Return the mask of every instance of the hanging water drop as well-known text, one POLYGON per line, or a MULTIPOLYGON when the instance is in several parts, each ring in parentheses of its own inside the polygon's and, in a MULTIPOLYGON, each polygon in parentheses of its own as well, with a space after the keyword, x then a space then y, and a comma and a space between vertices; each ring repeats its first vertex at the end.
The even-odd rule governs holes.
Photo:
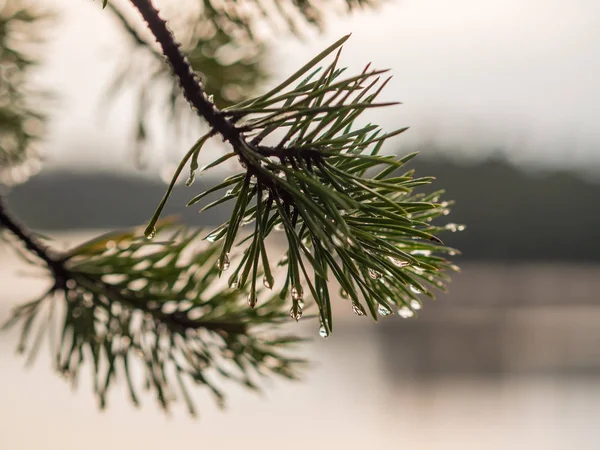
POLYGON ((409 265, 409 262, 404 260, 400 260, 394 257, 389 257, 390 260, 395 266, 400 267, 405 267, 409 265))
POLYGON ((365 313, 362 307, 357 303, 353 303, 352 305, 352 309, 355 315, 356 314, 358 316, 365 316, 365 313))
POLYGON ((232 281, 229 284, 229 288, 232 289, 238 289, 239 287, 239 279, 235 278, 237 279, 230 280, 232 281))
POLYGON ((149 225, 146 229, 144 233, 145 237, 149 240, 153 239, 155 237, 156 233, 156 229, 153 225, 149 225))
POLYGON ((403 306, 398 310, 398 314, 400 317, 405 319, 410 318, 414 316, 414 311, 409 308, 405 306, 403 306))
POLYGON ((346 299, 349 298, 349 295, 347 291, 346 291, 342 288, 341 290, 340 288, 339 294, 342 298, 346 299))
POLYGON ((422 292, 419 288, 413 285, 410 285, 410 289, 413 293, 417 294, 421 294, 422 292))
POLYGON ((248 305, 253 309, 256 305, 256 296, 251 293, 249 293, 247 299, 248 305))
POLYGON ((454 223, 449 223, 444 227, 448 230, 452 232, 454 232, 458 231, 458 225, 454 223))
POLYGON ((420 302, 414 299, 413 298, 410 302, 410 307, 414 310, 420 310, 422 306, 420 302))
POLYGON ((193 172, 191 172, 189 178, 186 180, 185 185, 186 186, 188 187, 192 185, 195 180, 195 173, 193 172))
POLYGON ((464 231, 466 228, 466 226, 464 225, 459 225, 457 228, 458 231, 461 232, 459 231, 464 231))
POLYGON ((216 241, 218 235, 216 232, 205 237, 204 240, 205 240, 212 243, 216 241))
POLYGON ((369 268, 368 271, 369 277, 374 280, 377 279, 381 278, 382 274, 379 272, 371 268, 369 268))
POLYGON ((333 245, 337 247, 341 247, 343 244, 343 242, 335 235, 333 235, 332 240, 333 245))
POLYGON ((294 286, 291 290, 291 295, 293 300, 297 302, 301 302, 302 301, 303 293, 302 287, 298 286, 299 287, 294 286))
POLYGON ((217 268, 221 271, 223 272, 227 270, 230 266, 230 262, 228 254, 226 254, 217 260, 217 268))
POLYGON ((378 314, 382 316, 382 317, 389 316, 392 312, 391 310, 384 305, 383 304, 379 304, 378 307, 378 314))
POLYGON ((290 310, 290 317, 298 322, 300 318, 301 318, 303 313, 302 309, 298 304, 296 311, 295 310, 293 305, 291 309, 290 310))
POLYGON ((263 278, 263 285, 268 289, 272 289, 272 284, 270 280, 268 279, 266 275, 263 278))
POLYGON ((329 336, 329 332, 327 328, 326 328, 324 324, 321 324, 319 331, 319 335, 323 338, 327 338, 329 336))

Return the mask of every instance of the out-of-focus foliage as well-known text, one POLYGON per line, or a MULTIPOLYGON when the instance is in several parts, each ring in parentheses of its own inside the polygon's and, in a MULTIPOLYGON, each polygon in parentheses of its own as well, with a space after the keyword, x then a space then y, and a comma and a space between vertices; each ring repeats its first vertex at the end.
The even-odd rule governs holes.
MULTIPOLYGON (((192 67, 201 76, 207 92, 220 109, 248 98, 261 86, 272 73, 268 68, 269 58, 266 43, 282 35, 291 34, 301 37, 311 28, 323 29, 325 21, 325 11, 340 12, 375 6, 379 0, 341 0, 328 2, 301 0, 268 1, 260 0, 227 0, 219 2, 207 0, 181 0, 177 2, 154 2, 161 8, 192 67)), ((121 92, 124 87, 136 89, 137 112, 135 138, 138 142, 135 155, 138 162, 143 160, 143 142, 152 134, 150 117, 153 111, 162 116, 167 110, 169 119, 174 128, 174 137, 190 129, 196 130, 199 123, 181 94, 177 79, 172 76, 160 53, 151 44, 153 39, 140 32, 140 23, 135 13, 131 11, 127 1, 111 0, 107 4, 121 28, 129 37, 130 43, 121 59, 119 72, 108 90, 113 94, 121 92)))
POLYGON ((46 99, 46 95, 32 87, 30 78, 33 70, 40 62, 39 48, 43 41, 42 34, 50 15, 41 9, 41 5, 33 0, 0 0, 0 184, 8 185, 23 182, 39 169, 39 153, 37 145, 42 134, 45 117, 40 107, 46 99))
POLYGON ((306 361, 289 356, 289 348, 302 339, 276 333, 277 328, 287 317, 280 299, 266 292, 261 293, 264 299, 259 308, 250 311, 246 304, 247 291, 232 290, 218 280, 220 271, 214 266, 219 253, 219 246, 197 243, 197 233, 165 224, 162 242, 151 242, 139 237, 140 231, 113 232, 76 247, 62 257, 69 274, 68 279, 56 284, 41 298, 17 308, 7 326, 22 323, 19 351, 29 351, 29 361, 33 360, 46 333, 53 345, 57 370, 75 384, 86 364, 93 368, 93 385, 101 406, 106 406, 108 389, 119 379, 127 382, 132 402, 139 404, 139 386, 144 385, 154 393, 161 407, 167 411, 176 399, 183 400, 192 414, 197 413, 188 384, 205 386, 222 406, 224 399, 220 381, 229 380, 258 391, 260 379, 274 374, 294 380, 306 361))
MULTIPOLYGON (((269 75, 265 66, 265 46, 259 42, 242 40, 234 33, 230 34, 224 28, 214 26, 215 17, 199 16, 194 24, 189 23, 189 16, 186 12, 184 3, 172 15, 177 35, 193 69, 200 74, 208 93, 219 107, 225 107, 247 98, 269 75)), ((139 31, 140 22, 134 14, 126 14, 129 10, 125 2, 110 2, 107 7, 113 14, 122 31, 128 36, 129 44, 119 60, 119 66, 114 80, 109 87, 109 94, 114 95, 126 88, 133 88, 136 93, 136 126, 135 137, 139 144, 143 143, 151 133, 150 117, 157 112, 173 125, 175 137, 190 127, 196 131, 200 123, 182 95, 177 79, 173 77, 162 56, 151 43, 151 39, 139 31)), ((144 156, 138 153, 136 159, 141 160, 144 156)), ((137 145, 136 150, 143 149, 142 145, 137 145)))
POLYGON ((241 132, 240 143, 232 143, 233 151, 199 170, 196 158, 211 133, 200 138, 182 161, 146 232, 149 238, 182 168, 191 160, 188 187, 196 175, 237 156, 244 170, 194 197, 187 205, 196 204, 215 192, 227 189, 225 195, 204 206, 201 212, 233 200, 231 219, 207 235, 207 240, 223 242, 217 266, 224 272, 230 265, 229 251, 244 245, 244 256, 229 278, 230 286, 245 290, 250 283, 249 305, 257 305, 256 275, 262 267, 265 287, 273 288, 274 283, 266 238, 276 229, 285 231, 289 250, 282 264, 287 267, 287 276, 278 296, 292 299, 290 315, 297 320, 302 316, 304 286, 319 306, 323 335, 329 335, 333 324, 329 281, 337 280, 357 315, 366 315, 364 303, 374 318, 390 315, 397 307, 399 316, 411 317, 421 306, 420 293, 433 297, 430 287, 442 289, 450 277, 444 272, 458 269, 445 256, 457 254, 455 250, 444 246, 437 236, 441 231, 462 229, 459 225, 439 226, 432 221, 448 213, 449 202, 440 202, 441 191, 428 195, 415 193, 414 188, 431 183, 433 177, 415 178, 412 171, 394 175, 415 153, 402 157, 380 154, 381 147, 388 138, 402 133, 405 129, 385 133, 375 124, 359 124, 359 117, 368 108, 388 106, 374 101, 387 82, 379 83, 383 72, 366 67, 361 74, 344 78, 338 60, 345 37, 329 47, 285 81, 265 94, 224 110, 241 132), (237 242, 241 225, 252 223, 255 231, 237 242), (325 68, 315 66, 337 50, 331 64, 325 68), (263 143, 274 135, 270 146, 263 143))

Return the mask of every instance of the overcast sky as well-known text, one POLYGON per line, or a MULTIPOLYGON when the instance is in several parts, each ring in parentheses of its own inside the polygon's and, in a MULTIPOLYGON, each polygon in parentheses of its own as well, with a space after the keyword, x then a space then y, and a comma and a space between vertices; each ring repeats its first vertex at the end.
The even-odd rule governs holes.
MULTIPOLYGON (((506 148, 512 159, 523 162, 598 169, 600 165, 600 79, 600 3, 589 0, 558 1, 554 0, 391 0, 374 11, 357 13, 351 17, 330 17, 326 34, 300 42, 291 38, 278 40, 271 50, 271 66, 281 79, 341 35, 352 31, 353 35, 345 46, 343 62, 356 71, 369 61, 379 68, 391 68, 394 77, 382 99, 403 101, 403 105, 383 111, 372 112, 370 118, 388 129, 411 125, 411 130, 388 145, 390 149, 407 148, 424 143, 434 143, 462 156, 483 157, 493 148, 506 148)), ((98 2, 83 0, 61 0, 56 2, 64 12, 52 48, 49 66, 44 73, 45 82, 59 90, 61 101, 47 148, 50 166, 81 165, 112 168, 132 166, 126 146, 127 118, 131 115, 128 102, 120 103, 107 120, 101 118, 97 104, 98 94, 119 57, 126 57, 107 13, 100 11, 98 2), (80 146, 83 139, 94 145, 80 146), (73 70, 74 59, 81 63, 73 70)), ((174 162, 187 148, 170 149, 166 157, 163 148, 154 148, 150 164, 155 167, 174 162)))

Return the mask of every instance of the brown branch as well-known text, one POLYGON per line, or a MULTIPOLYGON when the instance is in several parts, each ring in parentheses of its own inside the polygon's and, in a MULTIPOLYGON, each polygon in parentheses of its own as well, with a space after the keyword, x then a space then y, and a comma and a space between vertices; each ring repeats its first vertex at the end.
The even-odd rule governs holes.
POLYGON ((24 225, 18 222, 18 220, 11 216, 6 207, 6 200, 0 196, 0 226, 7 229, 24 244, 26 249, 35 255, 44 262, 54 275, 56 287, 63 287, 69 277, 69 274, 61 260, 53 255, 51 250, 38 239, 33 232, 24 225))
POLYGON ((239 148, 241 132, 208 97, 201 81, 180 49, 180 45, 169 30, 166 21, 161 18, 159 12, 153 5, 151 0, 131 0, 132 4, 137 8, 157 41, 161 46, 163 54, 168 61, 179 81, 185 97, 195 111, 206 120, 213 129, 222 135, 224 139, 230 142, 235 149, 239 148))

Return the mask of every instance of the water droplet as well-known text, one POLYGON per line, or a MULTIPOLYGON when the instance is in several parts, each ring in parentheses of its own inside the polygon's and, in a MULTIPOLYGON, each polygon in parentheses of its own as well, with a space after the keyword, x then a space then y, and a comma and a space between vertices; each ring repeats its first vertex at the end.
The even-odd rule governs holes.
POLYGON ((450 214, 450 210, 448 209, 444 209, 442 213, 444 214, 442 215, 446 215, 445 216, 450 214))
POLYGON ((365 313, 362 307, 362 306, 357 303, 353 303, 352 305, 352 309, 355 315, 356 314, 358 316, 365 316, 365 313))
POLYGON ((295 285, 291 290, 291 295, 293 300, 297 302, 302 302, 303 291, 301 286, 296 287, 295 285))
POLYGON ((247 299, 248 305, 253 309, 256 305, 256 296, 251 293, 249 293, 247 299))
POLYGON ((340 289, 339 294, 341 297, 345 299, 349 298, 349 296, 348 292, 343 289, 340 289))
POLYGON ((421 303, 418 301, 414 299, 413 298, 410 302, 410 307, 414 310, 420 310, 422 307, 421 303))
POLYGON ((439 205, 443 208, 447 208, 449 206, 449 202, 445 201, 443 202, 439 205))
POLYGON ((93 299, 93 294, 86 292, 83 297, 83 306, 87 308, 91 308, 93 305, 94 304, 93 299))
POLYGON ((217 268, 221 271, 223 272, 227 270, 230 266, 230 262, 228 254, 224 254, 222 257, 217 260, 217 268))
POLYGON ((410 318, 414 316, 414 311, 409 308, 405 306, 403 306, 398 310, 398 314, 400 317, 405 319, 410 318))
POLYGON ((290 317, 298 322, 300 318, 301 318, 303 313, 302 309, 299 304, 297 307, 297 309, 295 312, 293 305, 292 308, 290 310, 290 317))
POLYGON ((400 267, 405 267, 409 265, 409 262, 404 260, 400 260, 394 257, 389 257, 390 260, 395 266, 400 267))
POLYGON ((66 287, 69 289, 75 289, 77 285, 76 281, 72 279, 68 279, 66 283, 66 287))
POLYGON ((371 268, 369 268, 368 271, 369 277, 374 280, 377 279, 381 278, 382 274, 379 272, 371 268))
POLYGON ((430 256, 432 255, 432 251, 430 250, 415 250, 410 253, 413 255, 419 255, 426 256, 430 256))
POLYGON ((156 233, 156 229, 153 225, 149 225, 146 229, 144 233, 146 238, 149 240, 153 239, 155 237, 156 233))
POLYGON ((272 289, 272 284, 268 278, 266 277, 268 276, 264 276, 263 279, 263 285, 268 289, 272 289))
POLYGON ((275 225, 274 228, 275 231, 283 231, 284 229, 284 227, 282 223, 279 223, 275 225))
POLYGON ((458 231, 458 225, 455 223, 448 223, 445 227, 445 229, 450 230, 448 231, 454 232, 458 231))
POLYGON ((131 342, 131 341, 130 337, 126 336, 123 336, 121 339, 121 345, 122 349, 126 349, 130 346, 131 342))
POLYGON ((217 238, 218 234, 216 232, 205 237, 204 239, 210 242, 215 242, 217 238))
POLYGON ((379 304, 378 307, 378 314, 384 317, 387 316, 389 316, 392 312, 391 310, 384 305, 383 304, 379 304))
POLYGON ((191 172, 189 178, 186 180, 185 185, 188 187, 192 185, 194 183, 195 179, 195 173, 193 172, 191 172))
POLYGON ((329 332, 327 328, 326 328, 324 324, 321 324, 319 331, 319 335, 323 338, 327 338, 329 336, 329 332))
POLYGON ((208 97, 208 101, 212 103, 214 103, 214 95, 212 94, 211 93, 208 97))
POLYGON ((240 282, 239 284, 239 279, 235 279, 230 281, 229 286, 230 289, 238 289, 240 282))
POLYGON ((453 250, 449 252, 449 255, 452 256, 456 256, 457 254, 457 252, 453 250))
POLYGON ((106 243, 106 249, 109 250, 114 249, 116 246, 116 242, 113 240, 111 240, 106 243))
POLYGON ((413 293, 417 294, 421 294, 422 292, 419 288, 413 285, 410 285, 410 289, 413 293))
POLYGON ((351 238, 352 237, 347 237, 346 241, 349 246, 354 246, 356 245, 356 241, 351 238))
POLYGON ((336 235, 333 235, 332 240, 333 245, 339 247, 341 247, 343 243, 336 235))
POLYGON ((466 227, 465 225, 459 225, 457 229, 459 230, 457 231, 463 231, 467 228, 466 227))

